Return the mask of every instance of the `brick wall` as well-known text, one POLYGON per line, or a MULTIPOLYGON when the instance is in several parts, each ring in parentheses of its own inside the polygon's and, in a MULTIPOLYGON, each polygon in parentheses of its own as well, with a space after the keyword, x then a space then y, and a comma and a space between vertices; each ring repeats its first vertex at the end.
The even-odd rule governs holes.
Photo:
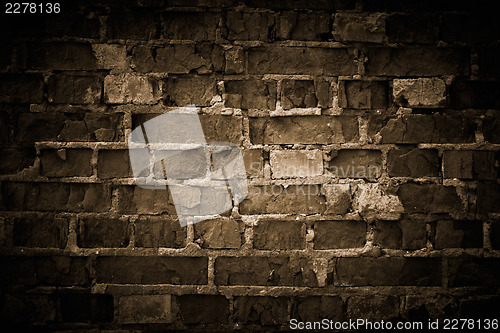
POLYGON ((81 5, 63 4, 61 15, 2 16, 0 68, 0 221, 2 322, 57 330, 178 329, 287 328, 289 320, 352 319, 426 321, 430 318, 498 318, 500 275, 500 145, 499 24, 491 8, 473 3, 446 2, 257 0, 91 1, 81 5), (250 187, 246 200, 218 218, 181 228, 169 192, 135 187, 125 138, 135 127, 159 114, 187 105, 196 105, 207 141, 229 141, 242 147, 250 187))

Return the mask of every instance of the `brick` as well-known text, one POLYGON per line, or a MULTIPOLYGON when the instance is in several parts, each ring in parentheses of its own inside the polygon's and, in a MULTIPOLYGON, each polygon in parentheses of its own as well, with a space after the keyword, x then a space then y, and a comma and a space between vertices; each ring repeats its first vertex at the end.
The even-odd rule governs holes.
POLYGON ((226 74, 239 74, 244 72, 245 68, 245 56, 243 48, 238 46, 233 46, 226 50, 224 55, 225 59, 225 67, 224 69, 226 74))
POLYGON ((424 248, 426 247, 427 238, 426 233, 426 222, 419 220, 405 219, 400 222, 400 226, 402 231, 402 248, 406 250, 414 250, 424 248))
POLYGON ((483 223, 480 221, 462 221, 440 220, 436 222, 435 239, 435 245, 436 249, 451 248, 483 248, 483 223))
POLYGON ((361 215, 365 221, 370 222, 381 219, 386 220, 398 220, 404 211, 404 208, 399 198, 394 194, 393 188, 376 183, 368 183, 366 184, 358 184, 355 189, 352 205, 353 209, 361 215))
POLYGON ((3 158, 0 162, 0 174, 14 174, 19 172, 26 168, 33 166, 35 161, 36 155, 36 151, 34 147, 21 148, 9 147, 7 148, 0 148, 0 156, 8 156, 8 158, 3 158))
POLYGON ((50 177, 67 177, 78 176, 87 177, 92 175, 92 171, 91 160, 93 151, 90 149, 66 149, 44 149, 40 151, 40 171, 43 176, 50 177))
POLYGON ((207 284, 207 266, 208 262, 206 257, 178 257, 146 256, 114 257, 103 256, 97 257, 96 268, 96 283, 130 284, 207 284), (129 267, 134 267, 133 271, 129 267))
POLYGON ((441 286, 441 258, 425 258, 381 257, 379 258, 338 258, 335 267, 335 285, 342 286, 388 286, 392 285, 399 286, 441 286))
POLYGON ((219 249, 232 248, 240 248, 243 242, 244 225, 242 221, 231 219, 217 219, 213 220, 208 220, 197 223, 194 226, 194 241, 199 244, 203 248, 219 249))
POLYGON ((324 184, 322 188, 324 194, 326 199, 326 214, 344 214, 348 212, 351 208, 352 195, 350 185, 348 184, 324 184))
POLYGON ((72 37, 95 38, 99 38, 100 26, 99 17, 96 16, 92 17, 89 15, 78 15, 75 10, 75 15, 71 15, 71 17, 66 17, 54 18, 49 16, 44 21, 44 26, 46 34, 51 37, 72 37))
POLYGON ((151 47, 140 45, 134 47, 132 51, 132 63, 136 70, 140 72, 154 72, 180 74, 194 73, 201 74, 223 71, 224 67, 224 52, 220 46, 207 44, 201 44, 199 45, 172 45, 164 47, 151 47))
POLYGON ((0 285, 34 285, 38 283, 37 278, 35 266, 35 258, 31 256, 9 256, 5 255, 5 256, 0 257, 0 263, 3 268, 5 273, 0 276, 0 285))
POLYGON ((322 250, 327 249, 355 248, 359 248, 364 246, 366 239, 366 233, 367 229, 365 221, 319 221, 314 224, 314 248, 322 250))
POLYGON ((164 91, 164 103, 169 106, 176 106, 183 107, 192 105, 201 106, 210 106, 212 98, 216 95, 216 83, 214 79, 209 77, 200 77, 196 78, 169 78, 165 80, 164 91))
POLYGON ((78 229, 78 246, 84 248, 97 248, 99 247, 104 248, 127 247, 129 243, 131 228, 127 219, 102 218, 92 217, 79 218, 78 229))
POLYGON ((451 106, 456 109, 496 109, 500 107, 500 98, 498 98, 498 94, 500 94, 500 84, 496 82, 486 81, 479 81, 463 80, 457 79, 452 82, 450 92, 451 106))
POLYGON ((272 80, 253 80, 249 81, 235 80, 229 80, 224 82, 224 85, 226 93, 224 99, 225 107, 245 109, 251 109, 274 110, 276 107, 276 102, 277 94, 276 81, 272 80))
POLYGON ((305 245, 305 226, 303 223, 291 220, 287 221, 275 220, 260 220, 257 225, 253 229, 253 244, 255 249, 272 250, 304 249, 305 245))
POLYGON ((486 296, 481 298, 475 299, 470 299, 463 301, 460 305, 460 309, 459 314, 460 318, 482 319, 491 318, 495 317, 496 310, 500 303, 500 297, 492 295, 493 296, 486 296))
POLYGON ((41 293, 34 294, 8 293, 3 298, 3 304, 4 308, 3 317, 7 323, 17 323, 21 325, 32 324, 44 325, 55 321, 57 313, 57 301, 55 296, 41 293))
POLYGON ((477 195, 476 204, 478 213, 481 214, 500 212, 500 207, 498 203, 500 199, 500 185, 492 183, 478 183, 476 191, 477 195))
POLYGON ((251 12, 229 11, 226 14, 226 20, 225 24, 227 31, 227 40, 251 40, 270 41, 274 38, 273 33, 275 22, 275 18, 273 14, 265 12, 251 12))
POLYGON ((273 257, 227 257, 219 256, 215 262, 215 285, 226 285, 289 286, 306 286, 315 287, 318 283, 316 274, 313 270, 313 264, 310 260, 305 258, 273 257))
POLYGON ((132 295, 128 296, 121 296, 118 303, 119 311, 119 316, 118 321, 125 324, 150 323, 168 323, 172 321, 172 314, 171 295, 132 295))
POLYGON ((43 99, 43 79, 41 75, 35 74, 0 74, 0 103, 40 103, 43 99))
POLYGON ((40 285, 65 286, 90 286, 90 274, 86 257, 53 256, 35 257, 35 268, 37 279, 37 284, 40 285))
POLYGON ((153 104, 159 101, 161 97, 161 92, 159 83, 157 79, 148 77, 128 74, 121 75, 109 75, 104 78, 104 102, 112 104, 132 103, 135 104, 153 104))
POLYGON ((343 320, 343 302, 341 297, 337 296, 308 296, 306 297, 297 297, 292 300, 291 317, 303 322, 318 322, 325 318, 335 321, 335 322, 343 320))
POLYGON ((98 184, 72 183, 47 183, 3 182, 1 185, 1 190, 3 201, 0 205, 4 209, 18 211, 27 211, 82 212, 94 212, 109 211, 111 204, 111 193, 108 185, 98 184))
POLYGON ((108 38, 117 39, 130 39, 145 40, 156 39, 159 37, 160 29, 160 14, 144 8, 135 7, 126 9, 118 8, 112 8, 109 16, 107 34, 108 38), (127 21, 127 25, 123 23, 127 21))
POLYGON ((301 80, 283 80, 281 83, 280 97, 281 103, 281 107, 286 110, 297 108, 332 107, 332 93, 329 82, 325 81, 301 80))
POLYGON ((10 117, 8 112, 1 110, 0 113, 0 144, 4 145, 8 143, 10 134, 9 125, 10 121, 9 119, 10 117))
POLYGON ((369 117, 368 122, 368 135, 375 141, 380 141, 380 143, 400 143, 409 144, 432 143, 466 143, 475 142, 475 132, 476 126, 471 118, 465 117, 453 117, 446 115, 423 115, 408 115, 397 118, 387 118, 376 116, 369 117), (376 136, 380 136, 379 140, 376 136))
POLYGON ((123 115, 118 113, 110 114, 88 113, 65 114, 53 113, 23 113, 18 115, 18 122, 17 131, 15 139, 19 142, 58 141, 62 142, 71 141, 118 141, 123 139, 123 130, 122 123, 123 115))
POLYGON ((25 64, 27 68, 34 69, 67 70, 95 70, 97 67, 97 62, 90 43, 60 42, 43 43, 35 42, 26 44, 26 57, 25 64))
POLYGON ((400 249, 402 242, 402 230, 400 226, 397 222, 393 221, 385 221, 381 220, 375 222, 373 240, 374 244, 379 246, 383 248, 400 249))
POLYGON ((448 13, 442 16, 440 27, 440 39, 445 42, 461 42, 473 44, 487 44, 497 40, 498 32, 500 28, 498 23, 494 18, 493 12, 488 13, 487 9, 484 13, 448 13))
POLYGON ((492 249, 496 250, 500 249, 500 221, 497 220, 492 222, 490 228, 490 240, 492 248, 492 249))
POLYGON ((165 27, 163 33, 163 37, 167 39, 182 40, 207 41, 211 41, 215 40, 216 34, 216 28, 220 18, 220 14, 212 12, 166 12, 164 15, 165 27), (187 25, 191 28, 186 29, 187 25))
POLYGON ((249 74, 299 74, 322 75, 354 75, 357 71, 357 67, 354 61, 353 49, 339 48, 314 48, 292 47, 257 47, 248 50, 248 70, 249 74))
POLYGON ((315 1, 314 3, 304 0, 280 0, 276 1, 258 0, 247 0, 246 5, 250 7, 259 8, 282 9, 306 9, 310 10, 317 9, 332 10, 353 9, 355 8, 355 4, 349 1, 337 0, 333 1, 323 0, 315 1))
POLYGON ((105 294, 94 294, 75 292, 66 292, 58 295, 58 301, 60 305, 60 314, 62 322, 109 322, 113 320, 113 314, 114 310, 113 305, 113 296, 105 294))
POLYGON ((491 143, 500 143, 500 117, 488 117, 488 116, 483 119, 483 125, 482 127, 485 140, 491 143))
POLYGON ((277 39, 288 40, 311 40, 315 41, 326 40, 333 38, 330 32, 330 16, 326 13, 306 13, 289 11, 291 12, 287 12, 281 13, 278 18, 278 25, 276 33, 277 39))
POLYGON ((288 299, 284 297, 252 296, 236 296, 234 305, 236 321, 247 324, 268 325, 275 325, 286 324, 288 320, 288 299))
POLYGON ((113 44, 92 44, 92 48, 97 61, 97 65, 99 69, 121 70, 125 70, 130 66, 127 57, 127 50, 125 45, 113 44))
POLYGON ((242 154, 245 165, 247 176, 252 177, 263 177, 263 153, 261 149, 242 149, 242 154))
POLYGON ((273 178, 278 178, 311 177, 323 175, 323 165, 322 152, 318 150, 296 150, 298 151, 289 150, 273 151, 270 152, 270 163, 273 178))
POLYGON ((89 104, 99 102, 101 97, 102 83, 98 77, 91 76, 69 75, 53 75, 49 77, 48 84, 48 102, 53 103, 89 104))
POLYGON ((291 117, 255 118, 249 118, 250 135, 250 139, 253 144, 322 144, 352 142, 357 142, 359 138, 358 126, 358 122, 356 118, 342 116, 338 117, 320 116, 296 116, 291 117), (307 133, 310 135, 303 135, 307 133))
POLYGON ((497 60, 500 56, 500 47, 496 46, 491 47, 484 47, 479 49, 478 58, 479 72, 481 76, 488 77, 496 77, 500 75, 500 68, 499 64, 497 60))
POLYGON ((368 61, 366 64, 366 75, 404 76, 463 75, 469 75, 469 59, 470 55, 468 50, 464 48, 438 48, 430 47, 408 48, 395 48, 371 47, 367 50, 368 61))
POLYGON ((445 178, 475 179, 480 180, 493 180, 497 179, 497 159, 494 151, 445 151, 443 155, 443 174, 445 178))
POLYGON ((399 308, 400 302, 398 297, 394 296, 368 295, 370 296, 353 296, 348 298, 347 303, 347 317, 351 319, 363 319, 368 321, 397 318, 399 314, 399 308))
POLYGON ((410 147, 403 147, 392 150, 389 150, 387 157, 388 176, 403 177, 435 177, 439 176, 440 168, 440 163, 437 150, 431 149, 421 149, 410 147))
POLYGON ((22 218, 15 218, 13 222, 13 238, 14 246, 18 246, 40 248, 56 248, 65 249, 69 230, 69 221, 65 218, 45 215, 43 216, 37 216, 22 218))
POLYGON ((424 107, 429 108, 438 107, 442 107, 446 105, 446 84, 444 80, 439 78, 420 78, 416 79, 395 79, 393 82, 393 98, 397 104, 406 107, 424 107))
POLYGON ((176 213, 170 193, 166 190, 142 188, 138 186, 120 186, 118 189, 118 211, 124 213, 151 214, 158 214, 165 213, 172 215, 176 213))
POLYGON ((499 285, 500 281, 500 267, 498 258, 484 258, 462 257, 448 258, 448 283, 450 287, 478 286, 485 287, 495 287, 499 285))
POLYGON ((437 42, 439 37, 439 17, 428 13, 414 13, 410 14, 402 13, 397 14, 393 14, 387 17, 386 28, 387 35, 390 42, 398 42, 418 44, 433 44, 437 42))
POLYGON ((388 106, 388 84, 384 81, 369 81, 349 80, 340 82, 339 102, 339 106, 345 108, 361 109, 384 108, 388 106))
POLYGON ((293 214, 312 214, 325 212, 325 198, 321 194, 321 186, 317 185, 293 185, 286 188, 279 185, 271 185, 269 186, 253 186, 249 187, 248 195, 244 201, 240 203, 240 213, 245 215, 264 214, 276 214, 280 213, 293 214))
POLYGON ((140 218, 134 223, 135 235, 135 247, 151 247, 155 248, 162 247, 181 248, 185 246, 186 242, 187 232, 186 228, 181 227, 177 220, 165 217, 144 216, 140 218))
POLYGON ((381 13, 336 13, 335 15, 333 27, 333 35, 335 40, 349 42, 369 42, 380 43, 386 41, 385 29, 386 31, 386 16, 381 13))
POLYGON ((343 150, 333 151, 330 153, 331 159, 329 162, 329 170, 335 178, 377 178, 381 176, 382 170, 382 160, 381 151, 375 150, 343 150))
POLYGON ((221 295, 198 295, 182 295, 176 297, 181 317, 183 318, 184 324, 223 324, 228 322, 229 312, 229 302, 227 298, 221 295))
POLYGON ((131 177, 133 176, 130 163, 129 151, 124 149, 118 150, 114 150, 102 149, 98 151, 97 170, 97 174, 99 178, 104 179, 116 178, 131 177))
POLYGON ((156 178, 164 178, 165 176, 172 179, 191 179, 204 178, 207 173, 206 169, 210 162, 207 158, 207 151, 203 148, 196 149, 166 150, 157 150, 156 153, 157 158, 163 158, 164 164, 156 163, 153 170, 156 178))
POLYGON ((445 186, 433 184, 422 184, 406 183, 399 186, 397 193, 404 207, 406 212, 418 213, 451 213, 463 211, 462 202, 459 197, 455 188, 451 186, 445 186))

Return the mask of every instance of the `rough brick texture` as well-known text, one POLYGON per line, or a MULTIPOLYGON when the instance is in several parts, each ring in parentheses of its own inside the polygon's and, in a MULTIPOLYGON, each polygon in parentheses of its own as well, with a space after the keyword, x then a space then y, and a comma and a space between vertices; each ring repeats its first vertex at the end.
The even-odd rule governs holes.
MULTIPOLYGON (((498 319, 500 276, 500 26, 497 8, 481 2, 373 0, 124 0, 94 0, 61 2, 61 13, 31 13, 1 14, 0 29, 0 319, 8 331, 30 332, 291 331, 292 321, 318 323, 365 319, 394 324, 401 321, 431 323, 445 319, 498 319), (172 134, 190 123, 162 126, 151 134, 155 118, 188 106, 197 113, 206 143, 225 142, 240 147, 242 159, 230 163, 230 151, 178 138, 198 134, 189 128, 172 142, 149 142, 152 137, 172 134), (245 168, 248 193, 244 197, 244 179, 223 183, 239 161, 245 168), (218 215, 205 216, 206 210, 223 207, 220 202, 227 192, 233 198, 218 215), (138 155, 145 167, 139 180, 133 177, 138 155), (172 178, 193 188, 176 194, 172 178), (148 143, 147 147, 129 142, 131 133, 148 143), (189 215, 187 225, 181 225, 178 210, 189 215), (169 187, 162 187, 165 174, 169 175, 169 187), (159 186, 137 186, 146 180, 159 186), (201 214, 205 220, 192 224, 201 214), (213 188, 214 179, 223 186, 213 188)), ((365 326, 358 331, 379 331, 365 326)))

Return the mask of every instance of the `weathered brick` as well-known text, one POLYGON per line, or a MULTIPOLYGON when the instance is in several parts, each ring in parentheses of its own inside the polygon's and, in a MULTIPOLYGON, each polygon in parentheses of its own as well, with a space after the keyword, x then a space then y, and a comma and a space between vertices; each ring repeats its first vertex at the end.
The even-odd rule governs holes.
POLYGON ((118 305, 119 313, 118 322, 126 324, 149 323, 168 323, 172 321, 172 314, 171 295, 130 295, 128 296, 120 296, 118 305))
POLYGON ((234 108, 249 109, 274 110, 276 107, 277 92, 276 81, 272 80, 247 80, 243 81, 237 80, 228 80, 224 82, 225 92, 224 103, 226 107, 234 108))
POLYGON ((500 143, 500 117, 488 117, 488 116, 484 118, 482 127, 485 140, 491 143, 500 143))
POLYGON ((194 295, 182 295, 176 297, 180 314, 185 324, 223 324, 228 322, 229 312, 229 302, 227 298, 221 295, 201 295, 198 294, 194 295))
POLYGON ((404 207, 406 212, 418 213, 454 213, 461 212, 463 208, 461 199, 459 197, 455 188, 451 186, 446 186, 434 184, 422 184, 406 183, 399 186, 397 193, 404 207))
POLYGON ((496 109, 500 108, 500 98, 498 97, 500 93, 500 84, 495 81, 484 81, 457 79, 452 82, 450 92, 451 106, 456 109, 496 109))
POLYGON ((212 12, 164 12, 165 29, 163 33, 163 37, 168 39, 183 40, 206 41, 211 41, 215 40, 216 34, 216 28, 220 19, 220 14, 212 12), (185 28, 189 26, 189 30, 185 28))
POLYGON ((165 80, 163 96, 165 104, 171 106, 179 106, 181 107, 193 105, 200 106, 209 106, 212 99, 216 94, 216 84, 215 79, 208 77, 199 77, 195 78, 169 78, 165 80))
POLYGON ((445 106, 446 102, 446 85, 444 80, 439 78, 419 78, 417 79, 395 79, 393 82, 393 97, 397 104, 406 107, 424 107, 428 108, 445 106))
POLYGON ((207 267, 208 261, 206 257, 183 257, 141 256, 129 256, 127 257, 99 256, 96 262, 96 283, 103 283, 128 284, 207 284, 207 267), (129 268, 134 267, 134 269, 129 268))
POLYGON ((286 150, 274 151, 274 150, 270 152, 270 164, 273 178, 283 178, 306 177, 313 177, 323 174, 323 165, 322 152, 318 150, 286 150))
POLYGON ((78 212, 82 211, 91 212, 109 211, 111 204, 111 191, 107 185, 99 184, 71 183, 51 183, 39 182, 35 183, 19 182, 4 182, 0 184, 3 200, 0 204, 5 209, 10 210, 31 211, 78 212))
POLYGON ((492 248, 496 250, 500 249, 500 221, 496 220, 491 223, 490 230, 490 240, 492 248))
POLYGON ((116 178, 129 177, 133 176, 130 164, 130 158, 129 151, 124 149, 118 150, 104 149, 98 150, 97 170, 97 174, 99 178, 104 179, 116 178))
POLYGON ((53 295, 41 293, 34 294, 18 293, 7 293, 3 298, 4 311, 2 319, 8 324, 15 323, 24 327, 24 325, 31 324, 45 325, 53 322, 56 320, 57 312, 57 299, 53 295))
POLYGON ((337 0, 333 1, 323 0, 316 1, 312 3, 306 0, 279 0, 275 1, 259 0, 247 0, 245 2, 247 6, 257 8, 284 9, 306 9, 311 10, 315 9, 334 10, 332 9, 340 10, 347 9, 347 10, 355 8, 355 4, 350 1, 337 0))
POLYGON ((38 74, 0 74, 0 103, 40 103, 43 99, 43 77, 38 74))
POLYGON ((445 178, 475 179, 480 180, 493 180, 497 179, 497 159, 494 151, 460 151, 445 151, 443 155, 443 174, 445 178))
POLYGON ((281 95, 281 107, 286 110, 296 108, 332 107, 332 90, 329 82, 317 80, 316 81, 310 80, 283 80, 281 83, 280 97, 281 95))
POLYGON ((43 285, 64 286, 89 286, 90 282, 90 276, 89 269, 86 257, 62 256, 41 256, 35 258, 35 268, 37 280, 37 284, 43 285))
POLYGON ((99 102, 101 97, 101 89, 102 82, 100 78, 93 76, 67 75, 51 75, 48 81, 48 102, 53 103, 89 104, 99 102))
POLYGON ((244 225, 242 221, 233 219, 217 219, 213 220, 208 220, 196 223, 194 226, 194 241, 199 244, 203 248, 223 249, 228 248, 240 248, 243 242, 244 225))
POLYGON ((37 284, 37 279, 35 267, 35 258, 31 256, 9 256, 5 255, 5 256, 0 257, 0 265, 3 269, 5 273, 0 276, 0 285, 33 285, 37 284))
POLYGON ((152 248, 165 247, 180 248, 185 246, 186 242, 187 232, 186 228, 181 227, 178 221, 174 219, 166 217, 145 216, 140 218, 134 223, 135 235, 135 246, 138 247, 154 247, 152 248))
POLYGON ((339 106, 345 108, 361 109, 384 108, 388 106, 388 85, 386 81, 369 81, 349 80, 340 82, 339 102, 339 106))
POLYGON ((87 15, 78 15, 76 11, 73 11, 74 15, 66 17, 60 17, 56 18, 49 15, 44 21, 46 34, 51 37, 72 37, 95 38, 99 37, 100 26, 99 17, 87 15))
POLYGON ((150 10, 138 7, 132 8, 112 8, 108 20, 108 25, 107 34, 108 38, 119 39, 133 39, 144 40, 155 39, 159 37, 160 27, 160 14, 154 12, 150 10), (127 25, 123 23, 127 21, 127 25))
POLYGON ((400 226, 397 222, 391 221, 385 221, 381 220, 376 222, 373 228, 374 232, 373 236, 373 240, 374 244, 378 245, 383 248, 388 248, 397 249, 401 248, 402 238, 402 231, 400 226))
POLYGON ((485 287, 495 287, 500 285, 500 267, 498 258, 485 258, 463 257, 448 258, 448 283, 450 287, 478 286, 485 287))
POLYGON ((368 295, 370 296, 353 296, 348 298, 347 303, 347 317, 351 319, 362 319, 370 321, 376 320, 377 321, 384 319, 390 319, 397 318, 399 314, 399 310, 400 302, 398 297, 394 296, 368 295))
POLYGON ((496 315, 496 311, 500 304, 500 297, 496 295, 489 295, 479 298, 467 299, 461 302, 460 307, 459 314, 460 318, 483 319, 490 318, 494 318, 496 315))
POLYGON ((483 245, 483 223, 480 221, 462 221, 440 220, 436 222, 435 238, 434 236, 436 249, 451 248, 481 248, 483 245))
POLYGON ((435 177, 439 176, 440 167, 440 163, 437 150, 431 149, 421 149, 410 147, 400 147, 400 148, 389 150, 387 157, 388 176, 403 177, 435 177))
POLYGON ((493 183, 479 183, 476 190, 477 196, 476 202, 477 208, 477 213, 482 214, 500 212, 500 205, 497 203, 500 202, 500 185, 493 183))
POLYGON ((400 222, 400 226, 402 231, 402 248, 406 250, 414 250, 418 249, 425 248, 427 240, 426 223, 421 220, 405 219, 400 222))
POLYGON ((159 101, 161 97, 161 91, 159 82, 157 79, 145 76, 142 76, 127 74, 121 75, 109 75, 104 78, 104 102, 112 104, 130 103, 137 104, 153 104, 159 101))
POLYGON ((276 34, 277 39, 288 40, 327 40, 332 38, 330 31, 330 15, 324 12, 316 13, 307 13, 290 11, 288 12, 281 13, 278 18, 278 25, 276 34))
POLYGON ((55 113, 23 113, 18 116, 17 132, 15 139, 19 142, 58 141, 117 141, 123 139, 123 128, 122 123, 123 115, 119 113, 108 114, 90 113, 63 114, 55 113))
POLYGON ((335 178, 377 178, 381 176, 382 168, 381 151, 377 150, 355 150, 343 150, 333 151, 330 153, 331 159, 329 163, 329 170, 335 178))
POLYGON ((379 13, 337 13, 335 15, 333 27, 333 35, 335 40, 351 42, 371 42, 380 43, 386 41, 385 29, 386 31, 386 15, 379 13))
POLYGON ((254 236, 253 244, 256 249, 274 250, 303 249, 305 246, 305 226, 303 223, 292 220, 260 220, 257 225, 253 228, 254 236))
POLYGON ((45 215, 43 216, 37 216, 21 218, 15 218, 13 222, 13 238, 14 246, 32 247, 41 248, 65 248, 68 236, 69 227, 69 223, 67 219, 62 217, 57 217, 50 215, 45 215))
POLYGON ((251 74, 300 74, 323 75, 354 75, 357 71, 357 67, 354 61, 353 49, 337 48, 314 48, 292 47, 257 47, 248 50, 248 72, 251 74))
POLYGON ((373 75, 400 76, 420 76, 443 75, 469 75, 469 62, 470 54, 468 50, 464 48, 436 48, 432 47, 406 48, 395 48, 371 47, 367 50, 368 61, 366 64, 366 75, 373 75))
POLYGON ((26 54, 26 59, 24 61, 27 68, 39 69, 62 70, 95 70, 97 67, 97 62, 90 43, 60 42, 42 43, 35 42, 26 44, 26 51, 19 54, 20 57, 26 54))
POLYGON ((115 44, 92 44, 92 48, 97 61, 97 65, 99 69, 120 70, 126 70, 129 66, 127 58, 127 50, 125 45, 115 44))
POLYGON ((433 44, 438 41, 439 25, 439 16, 426 13, 417 13, 407 14, 400 13, 391 15, 387 18, 386 27, 387 34, 389 42, 398 42, 420 44, 433 44))
POLYGON ((78 226, 78 246, 85 248, 93 248, 100 247, 104 248, 121 247, 126 247, 129 243, 131 227, 130 226, 127 219, 104 218, 94 217, 85 217, 79 219, 78 226))
POLYGON ((497 60, 500 56, 500 47, 496 46, 490 47, 484 47, 479 50, 478 57, 479 72, 481 76, 487 77, 491 76, 494 77, 498 77, 500 74, 500 66, 497 60))
POLYGON ((494 17, 494 13, 485 8, 484 12, 478 13, 471 13, 470 11, 459 13, 448 13, 442 16, 440 27, 440 40, 447 42, 461 42, 473 44, 488 44, 498 39, 498 32, 500 27, 497 21, 494 17))
POLYGON ((245 68, 245 56, 243 48, 238 46, 233 46, 225 51, 224 58, 225 56, 225 67, 224 69, 226 74, 239 74, 244 72, 245 68))
POLYGON ((284 297, 252 296, 236 296, 234 305, 235 311, 235 315, 238 322, 249 324, 268 325, 278 325, 287 323, 288 319, 288 299, 284 297))
POLYGON ((167 150, 156 150, 155 153, 157 158, 162 158, 163 163, 155 163, 153 170, 156 178, 161 179, 167 177, 173 179, 191 179, 204 178, 207 173, 206 169, 210 162, 207 158, 207 153, 205 149, 201 148, 195 149, 167 150))
POLYGON ((312 214, 325 212, 325 198, 321 194, 321 185, 293 185, 286 188, 278 185, 271 185, 269 186, 253 186, 249 187, 248 195, 244 201, 240 203, 240 210, 241 214, 249 215, 260 214, 275 214, 279 213, 294 214, 312 214))
POLYGON ((58 295, 58 299, 60 311, 60 319, 64 322, 109 322, 113 320, 113 298, 111 295, 101 294, 94 294, 70 291, 71 292, 65 292, 58 295))
POLYGON ((251 12, 229 11, 226 14, 226 21, 225 23, 227 31, 227 39, 232 40, 252 40, 271 41, 274 37, 274 32, 275 18, 273 14, 266 12, 251 12))
POLYGON ((0 174, 13 174, 23 170, 24 169, 30 167, 34 164, 36 156, 36 151, 34 147, 18 148, 20 147, 9 147, 5 148, 0 148, 0 156, 8 156, 8 158, 3 158, 0 162, 0 174))
POLYGON ((291 318, 294 318, 300 321, 318 322, 325 318, 335 321, 335 322, 343 320, 343 302, 341 297, 337 296, 310 296, 306 297, 297 297, 292 299, 291 318))
POLYGON ((313 287, 318 285, 316 274, 313 269, 313 264, 310 259, 303 258, 275 257, 225 257, 221 256, 216 259, 215 264, 215 285, 248 285, 289 286, 308 286, 313 287))
POLYGON ((67 177, 78 176, 87 177, 92 175, 91 157, 93 152, 92 149, 66 149, 44 149, 40 151, 40 171, 43 176, 50 177, 67 177))
POLYGON ((326 199, 326 214, 345 214, 350 210, 351 206, 352 196, 351 189, 349 184, 324 184, 322 188, 323 193, 326 199))
POLYGON ((138 186, 120 186, 118 189, 118 211, 125 213, 152 214, 165 213, 171 215, 176 213, 169 190, 143 188, 138 186))
POLYGON ((263 177, 263 153, 261 149, 245 149, 241 151, 244 160, 247 176, 254 177, 263 177))
POLYGON ((367 229, 365 221, 320 221, 314 224, 314 249, 328 249, 351 248, 359 248, 364 246, 366 239, 366 231, 367 229))
POLYGON ((140 45, 133 48, 132 53, 132 63, 136 70, 140 72, 155 72, 179 74, 189 73, 206 74, 214 71, 218 72, 224 70, 224 54, 221 46, 207 44, 193 45, 184 45, 172 45, 164 47, 151 47, 140 45))
POLYGON ((398 220, 404 211, 404 208, 398 197, 393 193, 394 191, 391 187, 382 185, 377 183, 368 183, 364 184, 358 184, 353 189, 354 195, 352 204, 353 210, 357 211, 362 216, 364 220, 371 223, 376 220, 398 220))
POLYGON ((407 286, 441 286, 441 258, 425 258, 381 257, 379 258, 338 258, 335 267, 335 285, 344 286, 388 286, 392 285, 407 286))
POLYGON ((368 122, 368 135, 375 141, 380 141, 380 143, 402 143, 409 144, 432 143, 462 143, 475 142, 475 130, 476 126, 471 118, 465 117, 454 117, 446 115, 423 115, 407 115, 396 118, 387 118, 376 116, 369 117, 368 122))
POLYGON ((250 139, 253 144, 322 144, 352 142, 357 142, 359 138, 358 123, 357 118, 341 116, 340 117, 318 116, 298 116, 296 117, 251 118, 249 122, 250 130, 250 139), (308 136, 303 134, 308 132, 308 136))

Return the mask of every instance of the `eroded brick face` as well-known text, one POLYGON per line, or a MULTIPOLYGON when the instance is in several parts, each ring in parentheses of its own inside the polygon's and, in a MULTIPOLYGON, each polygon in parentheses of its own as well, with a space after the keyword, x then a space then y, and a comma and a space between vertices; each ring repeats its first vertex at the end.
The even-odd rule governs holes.
MULTIPOLYGON (((254 331, 293 331, 292 323, 367 319, 376 322, 423 322, 447 319, 476 319, 497 319, 500 302, 500 83, 499 22, 495 6, 457 1, 281 0, 101 1, 62 2, 60 14, 4 14, 0 20, 0 288, 1 322, 20 331, 254 331), (154 134, 145 129, 160 116, 186 106, 197 112, 206 143, 227 142, 240 148, 249 193, 240 198, 231 181, 219 188, 198 185, 212 174, 218 161, 228 162, 229 151, 180 140, 176 144, 191 144, 172 160, 166 158, 180 147, 129 146, 129 133, 149 138, 178 131, 188 119, 175 126, 163 126, 154 134), (170 188, 138 186, 133 163, 142 150, 141 162, 148 166, 140 175, 163 179, 166 175, 197 186, 179 194, 170 188), (227 192, 234 196, 225 211, 194 224, 181 225, 178 210, 194 218, 217 206, 227 192)), ((224 164, 223 173, 233 173, 235 165, 224 164)), ((194 135, 192 127, 179 135, 194 135)))

